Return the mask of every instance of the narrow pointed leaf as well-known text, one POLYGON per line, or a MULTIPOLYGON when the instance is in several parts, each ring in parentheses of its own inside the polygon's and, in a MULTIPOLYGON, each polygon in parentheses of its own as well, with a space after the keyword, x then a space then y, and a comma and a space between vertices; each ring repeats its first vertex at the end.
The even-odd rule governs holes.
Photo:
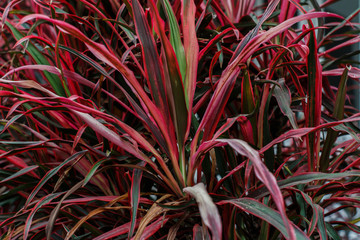
POLYGON ((180 29, 178 22, 175 16, 171 5, 169 1, 170 0, 162 0, 162 2, 166 11, 167 18, 169 22, 170 32, 170 39, 171 45, 172 45, 175 52, 180 71, 182 78, 183 82, 186 76, 186 63, 184 47, 181 40, 180 29))
POLYGON ((123 75, 129 86, 133 91, 143 105, 147 107, 141 111, 148 111, 151 115, 162 134, 166 142, 169 153, 171 155, 171 159, 175 159, 175 155, 177 151, 175 142, 170 139, 172 139, 173 131, 169 131, 169 123, 165 119, 163 114, 150 99, 143 88, 140 84, 135 77, 134 73, 126 66, 110 51, 103 45, 93 41, 87 37, 80 31, 75 27, 63 21, 52 19, 47 16, 40 14, 33 14, 25 16, 21 19, 20 23, 23 23, 35 18, 38 18, 46 20, 54 24, 62 31, 68 34, 70 34, 76 37, 83 42, 96 57, 110 66, 116 69, 123 75))
POLYGON ((1 183, 11 180, 28 173, 33 171, 34 170, 38 168, 38 166, 31 166, 24 168, 10 176, 0 181, 0 183, 1 183))
POLYGON ((153 161, 151 160, 141 151, 134 145, 124 140, 117 134, 113 131, 105 126, 90 115, 89 114, 80 112, 75 110, 70 110, 74 113, 79 117, 90 127, 96 132, 102 136, 115 144, 131 154, 139 159, 148 163, 159 175, 163 180, 168 182, 170 186, 175 192, 179 193, 179 186, 177 185, 173 175, 170 172, 169 168, 166 166, 164 161, 160 161, 160 163, 163 167, 163 169, 166 173, 166 176, 162 173, 153 161), (168 177, 171 179, 169 181, 168 177))
POLYGON ((238 56, 245 47, 258 33, 261 27, 261 26, 265 21, 274 11, 277 5, 279 4, 280 0, 272 0, 268 6, 267 7, 264 13, 259 21, 255 27, 255 28, 250 31, 240 43, 234 53, 231 60, 229 61, 232 62, 235 58, 239 57, 238 56))
POLYGON ((259 45, 284 31, 289 27, 299 21, 310 19, 315 17, 338 16, 338 15, 327 13, 323 13, 315 12, 297 16, 282 23, 277 26, 272 28, 265 32, 257 35, 252 38, 247 43, 233 60, 223 72, 217 87, 201 122, 194 139, 193 144, 196 144, 197 139, 200 133, 200 131, 205 130, 203 139, 204 141, 209 140, 209 136, 214 132, 228 98, 233 86, 235 80, 237 76, 240 71, 239 64, 246 62, 248 58, 252 55, 259 45), (203 128, 206 126, 206 129, 203 128))
MULTIPOLYGON (((193 101, 196 85, 197 74, 198 64, 198 59, 199 47, 195 27, 195 17, 196 7, 193 0, 185 0, 181 1, 182 23, 183 36, 185 56, 186 58, 186 76, 184 80, 184 87, 186 95, 186 102, 190 113, 194 102, 193 101)), ((189 114, 188 121, 190 123, 191 118, 189 114)), ((190 125, 188 123, 188 128, 190 125)))
POLYGON ((279 211, 286 229, 287 234, 291 240, 294 238, 294 230, 291 224, 291 222, 287 217, 285 207, 284 199, 277 182, 274 176, 268 169, 262 161, 261 161, 259 153, 251 147, 245 142, 241 140, 235 139, 218 139, 215 141, 226 143, 233 148, 236 152, 249 158, 249 159, 254 166, 256 176, 261 180, 270 192, 277 207, 279 211))
MULTIPOLYGON (((347 91, 346 90, 347 83, 348 77, 348 71, 351 70, 351 67, 346 67, 341 77, 335 102, 333 114, 332 115, 335 119, 342 120, 344 116, 344 109, 347 91)), ((333 145, 335 142, 339 133, 332 129, 328 129, 320 160, 320 170, 324 171, 328 168, 330 160, 329 158, 333 145)))
MULTIPOLYGON (((305 184, 309 183, 313 181, 322 180, 335 180, 348 177, 360 177, 360 171, 347 171, 349 172, 337 173, 321 173, 317 172, 315 173, 306 173, 287 178, 288 179, 280 180, 278 181, 278 185, 281 189, 284 188, 295 186, 301 184, 305 184)), ((269 190, 264 187, 262 187, 248 194, 249 197, 260 198, 265 196, 269 194, 269 190)))
POLYGON ((178 140, 179 147, 182 148, 184 141, 185 135, 187 128, 187 122, 183 120, 188 118, 188 111, 186 105, 185 95, 184 88, 179 67, 174 50, 169 41, 162 26, 160 17, 154 2, 150 0, 150 7, 153 13, 155 20, 155 28, 158 33, 160 37, 166 61, 165 67, 167 67, 168 74, 165 74, 165 85, 168 85, 167 89, 171 89, 172 94, 168 93, 167 97, 169 101, 170 112, 174 123, 178 140))
POLYGON ((61 164, 47 172, 47 173, 41 180, 33 190, 28 197, 26 203, 25 202, 25 207, 29 206, 28 205, 33 199, 40 190, 45 183, 56 174, 57 174, 60 169, 69 163, 77 159, 82 157, 87 151, 88 150, 84 150, 74 154, 61 163, 61 164))
POLYGON ((61 205, 66 198, 72 194, 77 190, 83 185, 83 181, 80 181, 69 189, 63 196, 57 204, 55 208, 51 211, 48 222, 45 229, 46 238, 47 240, 51 240, 52 238, 52 231, 58 215, 60 210, 61 205))
POLYGON ((168 107, 166 99, 166 91, 164 81, 163 65, 160 59, 158 54, 156 45, 146 18, 143 9, 138 0, 132 0, 132 6, 134 15, 136 31, 138 36, 141 43, 142 50, 143 54, 145 71, 148 77, 148 81, 152 96, 155 101, 156 105, 162 110, 164 115, 168 113, 168 107))
POLYGON ((38 201, 35 206, 31 209, 31 213, 28 216, 25 223, 24 232, 24 236, 23 234, 24 239, 27 239, 30 229, 32 222, 32 220, 35 214, 42 206, 47 204, 56 198, 63 194, 62 192, 60 193, 54 193, 47 195, 38 201))
POLYGON ((285 84, 285 79, 281 79, 277 82, 280 84, 280 88, 278 85, 274 85, 274 90, 273 94, 277 100, 277 101, 282 112, 288 118, 293 129, 297 129, 298 127, 295 116, 295 114, 291 109, 290 104, 291 106, 291 97, 290 92, 288 88, 285 84))
MULTIPOLYGON (((307 65, 308 80, 307 84, 308 88, 308 99, 306 109, 306 121, 307 127, 315 127, 320 124, 321 116, 322 94, 322 77, 321 73, 322 69, 317 52, 317 41, 315 35, 315 29, 310 34, 310 39, 308 44, 309 50, 309 54, 306 61, 307 65)), ((307 136, 307 144, 308 166, 311 171, 315 171, 318 167, 319 163, 318 154, 320 145, 318 145, 318 141, 320 141, 319 133, 315 132, 311 133, 307 136)))
MULTIPOLYGON (((140 187, 142 176, 143 171, 139 169, 134 169, 132 180, 130 196, 131 204, 132 211, 131 224, 130 230, 128 236, 130 238, 132 237, 136 224, 137 217, 137 213, 140 195, 140 187)), ((141 166, 145 166, 145 164, 146 163, 142 162, 141 166)))
POLYGON ((317 210, 318 214, 318 224, 317 224, 319 232, 320 238, 322 240, 326 240, 328 239, 328 235, 326 231, 324 216, 325 216, 324 211, 324 210, 320 205, 316 204, 315 206, 317 210))
MULTIPOLYGON (((44 74, 47 79, 57 95, 66 96, 65 93, 63 86, 59 77, 53 74, 49 73, 45 71, 44 74)), ((41 52, 30 42, 29 43, 26 49, 38 64, 45 65, 50 65, 49 61, 45 58, 41 52)), ((19 40, 24 37, 24 35, 8 22, 4 23, 9 27, 17 40, 19 40)))
POLYGON ((291 237, 288 233, 285 227, 286 223, 284 222, 280 213, 269 207, 253 199, 247 198, 241 198, 239 199, 229 200, 225 200, 218 203, 219 205, 226 204, 232 204, 237 207, 248 213, 252 214, 264 220, 272 225, 276 228, 283 234, 286 239, 294 239, 301 240, 299 239, 307 240, 309 239, 304 232, 295 225, 291 223, 293 229, 295 233, 295 237, 291 237))
POLYGON ((360 120, 360 114, 354 114, 354 115, 348 118, 341 120, 327 123, 311 128, 305 128, 305 127, 297 129, 290 130, 287 132, 283 134, 262 148, 261 147, 260 153, 263 153, 270 148, 276 144, 282 142, 287 139, 292 138, 297 138, 302 137, 310 133, 311 132, 317 131, 322 128, 327 128, 334 127, 343 123, 350 122, 355 122, 360 120))

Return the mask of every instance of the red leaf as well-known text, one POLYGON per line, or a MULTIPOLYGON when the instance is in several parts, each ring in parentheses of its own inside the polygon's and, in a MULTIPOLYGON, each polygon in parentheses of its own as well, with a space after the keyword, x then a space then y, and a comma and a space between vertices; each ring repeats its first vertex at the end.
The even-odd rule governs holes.
POLYGON ((93 41, 84 35, 80 30, 73 26, 63 21, 52 19, 45 15, 39 14, 31 14, 23 17, 19 23, 20 24, 24 23, 32 19, 37 18, 43 19, 48 21, 56 25, 62 31, 68 34, 70 34, 76 37, 87 45, 90 51, 98 58, 102 61, 106 63, 116 69, 121 73, 131 89, 141 102, 145 108, 144 110, 149 111, 155 122, 162 134, 166 141, 170 156, 171 159, 176 159, 177 148, 175 142, 171 140, 173 139, 171 134, 168 130, 168 123, 160 111, 147 95, 145 91, 135 77, 134 73, 126 66, 110 51, 103 45, 100 44, 93 41))
MULTIPOLYGON (((17 166, 22 169, 25 168, 29 167, 25 162, 24 160, 18 157, 14 156, 9 156, 5 157, 8 161, 16 166, 17 166)), ((1 158, 9 152, 0 149, 0 158, 1 158)))
MULTIPOLYGON (((140 238, 142 240, 148 239, 160 229, 165 224, 166 224, 169 219, 169 217, 165 217, 165 218, 161 216, 155 221, 145 228, 144 232, 143 233, 140 238)), ((135 237, 131 239, 134 240, 135 240, 135 237)))
MULTIPOLYGON (((105 240, 116 237, 120 235, 122 235, 128 233, 130 229, 130 222, 125 224, 124 224, 113 229, 98 236, 99 237, 94 238, 94 240, 105 240)), ((139 220, 136 221, 136 226, 138 226, 139 222, 139 220)))
POLYGON ((189 114, 188 113, 187 124, 188 128, 187 131, 186 136, 189 134, 191 122, 191 116, 193 104, 193 100, 196 86, 197 73, 198 67, 198 59, 199 47, 195 27, 195 19, 196 7, 193 0, 185 0, 181 2, 181 9, 182 15, 181 15, 183 35, 184 47, 185 54, 186 60, 186 75, 184 81, 184 87, 187 105, 189 114))
POLYGON ((268 169, 262 161, 261 161, 259 153, 251 147, 245 142, 241 140, 235 139, 217 139, 216 142, 221 142, 226 143, 230 146, 237 152, 242 155, 248 157, 251 162, 254 166, 255 173, 259 180, 263 182, 268 189, 272 196, 273 200, 277 207, 281 215, 288 233, 290 239, 295 239, 295 233, 291 221, 287 218, 284 200, 276 179, 272 173, 268 169))
POLYGON ((164 75, 163 64, 161 61, 157 52, 157 48, 151 31, 146 19, 145 14, 142 7, 137 0, 133 0, 132 5, 134 16, 136 31, 140 41, 143 55, 145 71, 147 77, 148 85, 150 88, 152 96, 156 104, 162 112, 165 118, 169 116, 168 104, 166 99, 167 91, 165 87, 164 75))

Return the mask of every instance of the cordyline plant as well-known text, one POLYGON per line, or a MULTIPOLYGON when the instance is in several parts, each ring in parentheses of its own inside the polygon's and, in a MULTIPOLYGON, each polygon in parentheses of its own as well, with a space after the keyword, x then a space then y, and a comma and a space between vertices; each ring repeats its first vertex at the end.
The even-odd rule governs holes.
POLYGON ((121 1, 113 0, 13 0, 1 2, 0 73, 0 183, 0 239, 284 239, 343 239, 360 234, 358 210, 360 203, 360 140, 357 125, 360 115, 351 103, 347 81, 360 79, 360 71, 349 57, 360 52, 345 52, 344 48, 360 42, 358 25, 352 21, 359 9, 346 18, 321 10, 336 0, 329 0, 319 6, 316 1, 284 0, 265 1, 263 5, 255 6, 255 0, 212 1, 176 0, 121 1), (334 53, 339 51, 343 53, 339 58, 334 53))

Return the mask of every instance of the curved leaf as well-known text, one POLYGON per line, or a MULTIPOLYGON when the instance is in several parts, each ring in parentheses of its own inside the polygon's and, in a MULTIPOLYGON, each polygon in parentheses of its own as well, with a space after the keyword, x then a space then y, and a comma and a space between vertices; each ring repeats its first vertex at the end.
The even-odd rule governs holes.
MULTIPOLYGON (((323 173, 317 172, 309 173, 305 173, 290 177, 286 179, 277 181, 278 185, 281 189, 284 188, 290 187, 301 184, 305 184, 318 180, 335 180, 348 177, 355 176, 360 177, 360 171, 346 171, 348 172, 338 173, 323 173)), ((263 197, 269 194, 269 190, 268 190, 264 187, 262 187, 248 194, 249 197, 259 198, 258 199, 263 197)))
POLYGON ((226 204, 232 204, 237 207, 248 213, 252 214, 264 220, 272 225, 280 231, 284 236, 284 237, 288 239, 307 240, 309 239, 304 232, 299 229, 295 224, 291 223, 293 230, 294 228, 295 235, 294 237, 290 237, 285 227, 286 223, 284 222, 280 213, 265 205, 253 199, 249 198, 242 198, 238 199, 230 200, 225 200, 218 203, 219 205, 226 204))
POLYGON ((39 200, 36 204, 31 210, 31 211, 26 220, 24 229, 24 233, 23 238, 26 239, 29 233, 32 222, 32 220, 35 214, 42 206, 47 204, 56 198, 63 194, 62 192, 60 193, 54 193, 47 195, 39 200))
POLYGON ((76 160, 77 159, 81 158, 87 151, 88 150, 84 150, 74 154, 62 162, 61 164, 47 172, 47 173, 41 180, 29 195, 25 204, 25 208, 26 208, 40 190, 45 183, 56 174, 57 174, 60 169, 69 163, 76 160))
MULTIPOLYGON (((53 74, 49 73, 45 71, 44 74, 47 79, 56 93, 61 96, 66 96, 64 88, 59 77, 53 74)), ((41 52, 30 42, 29 43, 26 49, 38 64, 45 65, 50 65, 49 61, 45 58, 41 52)), ((5 22, 6 24, 11 30, 17 40, 19 40, 24 37, 24 35, 8 22, 5 22)))
POLYGON ((212 234, 214 240, 218 240, 222 239, 222 225, 220 216, 218 210, 216 206, 213 202, 211 198, 206 190, 205 186, 203 183, 199 183, 191 187, 187 187, 183 189, 183 191, 189 194, 196 199, 199 209, 201 217, 207 227, 211 230, 212 234))
POLYGON ((236 152, 249 158, 249 159, 254 166, 256 176, 262 181, 267 188, 271 194, 274 201, 281 215, 284 224, 287 230, 287 234, 290 239, 294 239, 294 230, 289 219, 286 214, 286 212, 284 200, 276 179, 272 173, 268 169, 262 161, 261 161, 259 153, 251 147, 245 142, 241 140, 235 139, 218 139, 217 142, 221 142, 226 143, 233 148, 236 152))
POLYGON ((0 183, 2 183, 13 179, 28 173, 31 172, 33 172, 33 170, 37 169, 39 166, 34 165, 36 166, 31 166, 24 168, 10 176, 0 181, 0 183))

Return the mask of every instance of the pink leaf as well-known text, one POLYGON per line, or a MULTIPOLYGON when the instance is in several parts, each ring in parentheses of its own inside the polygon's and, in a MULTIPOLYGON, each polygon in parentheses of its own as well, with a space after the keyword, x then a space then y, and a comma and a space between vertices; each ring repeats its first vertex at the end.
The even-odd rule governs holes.
MULTIPOLYGON (((186 62, 186 75, 184 81, 184 86, 186 101, 188 108, 188 113, 192 113, 193 101, 196 85, 198 62, 199 47, 195 27, 195 17, 196 7, 193 0, 185 0, 181 1, 182 7, 182 15, 181 17, 182 23, 184 47, 186 62)), ((191 114, 188 114, 187 125, 188 126, 186 135, 188 135, 190 128, 191 118, 191 114)))
MULTIPOLYGON (((128 233, 130 229, 130 222, 127 223, 122 225, 102 234, 94 239, 95 240, 105 240, 113 238, 118 236, 121 235, 128 233)), ((139 220, 136 221, 136 227, 139 223, 139 220)))
POLYGON ((283 196, 277 183, 277 181, 273 174, 272 174, 261 160, 259 153, 251 147, 244 141, 237 139, 218 139, 215 141, 226 143, 230 146, 237 152, 242 155, 248 157, 251 162, 254 166, 255 174, 264 184, 269 190, 285 224, 288 234, 291 237, 288 239, 295 239, 295 233, 290 221, 287 217, 286 212, 283 196))
MULTIPOLYGON (((327 70, 329 71, 324 71, 322 72, 323 76, 341 76, 343 74, 344 70, 344 68, 336 68, 338 69, 327 70)), ((351 78, 355 79, 359 79, 360 77, 360 69, 355 67, 351 67, 351 68, 348 72, 348 76, 351 78)))
MULTIPOLYGON (((148 239, 160 229, 169 219, 168 217, 164 218, 162 217, 158 218, 158 219, 148 226, 147 226, 142 235, 140 238, 140 240, 144 240, 148 239)), ((135 237, 131 239, 134 240, 135 240, 135 237)))

